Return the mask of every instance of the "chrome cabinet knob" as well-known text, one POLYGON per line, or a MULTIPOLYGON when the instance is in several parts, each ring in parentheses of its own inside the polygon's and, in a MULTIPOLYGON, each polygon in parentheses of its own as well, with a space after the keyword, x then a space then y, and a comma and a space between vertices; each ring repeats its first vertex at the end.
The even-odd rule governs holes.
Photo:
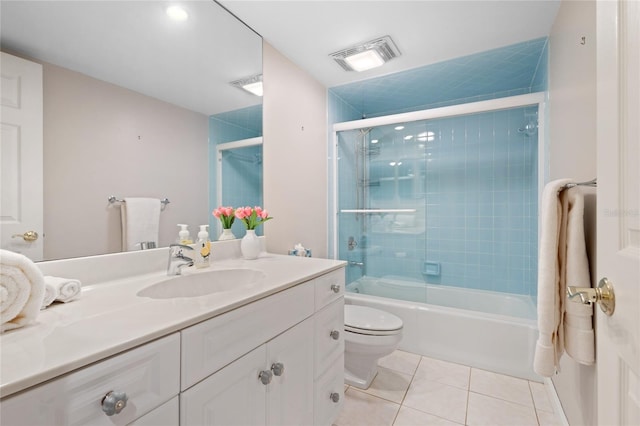
POLYGON ((12 239, 18 237, 23 238, 24 241, 29 242, 33 242, 37 240, 39 236, 37 232, 33 231, 28 231, 23 234, 16 234, 12 235, 12 239))
POLYGON ((330 286, 331 290, 335 293, 339 293, 340 291, 340 285, 334 284, 330 286))
POLYGON ((259 378, 262 384, 267 385, 271 382, 273 375, 273 373, 269 370, 264 370, 259 373, 259 378))
POLYGON ((330 394, 330 398, 332 402, 337 403, 338 403, 340 399, 340 394, 338 392, 334 392, 330 394))
POLYGON ((106 394, 101 403, 103 412, 108 416, 111 416, 115 414, 118 414, 126 407, 128 398, 125 392, 119 391, 111 391, 106 394))
POLYGON ((338 330, 334 330, 330 332, 330 337, 334 340, 338 340, 340 335, 340 332, 338 330))
POLYGON ((284 372, 284 365, 281 363, 275 363, 271 365, 271 370, 275 376, 281 376, 284 372))

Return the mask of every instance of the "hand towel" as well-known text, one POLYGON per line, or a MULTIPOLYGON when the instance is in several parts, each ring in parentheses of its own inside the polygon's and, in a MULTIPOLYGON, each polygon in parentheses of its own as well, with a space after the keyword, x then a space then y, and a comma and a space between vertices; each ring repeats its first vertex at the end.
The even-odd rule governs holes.
POLYGON ((140 250, 140 242, 145 242, 154 241, 158 247, 159 226, 161 206, 160 199, 148 198, 124 198, 124 202, 121 207, 122 231, 122 250, 127 251, 140 250))
POLYGON ((52 276, 45 276, 44 279, 46 284, 52 286, 55 290, 56 295, 55 297, 55 301, 64 302, 68 302, 78 297, 81 292, 81 283, 79 280, 52 276))
MULTIPOLYGON (((566 231, 566 246, 564 247, 566 264, 564 281, 566 285, 589 287, 591 282, 584 232, 584 196, 580 188, 574 187, 565 190, 568 211, 566 231)), ((593 365, 595 361, 595 336, 593 326, 593 305, 587 305, 567 300, 564 316, 564 344, 566 353, 577 362, 587 365, 593 365)))
POLYGON ((44 281, 42 273, 36 265, 24 255, 5 250, 0 250, 0 332, 18 328, 28 324, 36 318, 42 305, 44 294, 44 281))
POLYGON ((44 289, 44 296, 43 301, 41 306, 41 310, 46 308, 54 302, 57 296, 58 295, 57 290, 52 284, 48 283, 45 278, 44 289))
POLYGON ((570 183, 572 179, 560 179, 548 183, 543 190, 541 212, 540 247, 539 246, 537 310, 539 333, 534 356, 534 371, 541 376, 548 377, 552 376, 559 368, 559 360, 564 351, 564 335, 563 318, 566 288, 566 284, 563 279, 565 275, 561 269, 565 262, 560 260, 561 251, 560 247, 564 247, 564 237, 566 224, 563 203, 562 199, 566 197, 566 191, 561 191, 565 184, 570 183))

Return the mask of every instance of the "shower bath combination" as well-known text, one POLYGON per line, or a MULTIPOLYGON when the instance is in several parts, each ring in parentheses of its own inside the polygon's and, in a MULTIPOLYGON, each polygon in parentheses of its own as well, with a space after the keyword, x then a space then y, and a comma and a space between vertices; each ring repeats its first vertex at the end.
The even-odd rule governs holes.
POLYGON ((536 338, 535 301, 537 286, 537 224, 539 192, 543 182, 544 145, 541 141, 544 112, 543 95, 538 93, 343 123, 334 124, 336 139, 334 197, 335 220, 332 238, 333 256, 347 261, 347 303, 374 307, 396 315, 404 321, 405 338, 400 344, 401 349, 527 378, 535 378, 529 354, 536 338), (484 333, 508 339, 491 347, 473 346, 484 333), (470 347, 458 347, 449 335, 456 335, 470 347), (447 331, 443 324, 449 324, 456 329, 447 331), (460 352, 471 359, 459 359, 460 352), (510 352, 515 359, 503 359, 510 352), (519 348, 508 349, 516 341, 519 348), (518 306, 515 311, 503 307, 518 306))

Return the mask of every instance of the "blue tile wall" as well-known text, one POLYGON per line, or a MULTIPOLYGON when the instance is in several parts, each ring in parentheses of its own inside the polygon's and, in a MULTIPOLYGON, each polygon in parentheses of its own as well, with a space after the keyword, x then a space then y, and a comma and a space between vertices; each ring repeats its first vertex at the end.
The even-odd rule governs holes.
MULTIPOLYGON (((209 201, 211 211, 217 207, 217 194, 216 179, 218 167, 222 166, 223 204, 236 207, 247 205, 251 206, 262 205, 262 166, 261 162, 262 150, 261 146, 241 148, 224 153, 222 165, 218 164, 216 157, 217 152, 216 145, 229 142, 262 136, 262 104, 214 115, 209 117, 209 201)), ((210 232, 212 240, 216 240, 221 230, 218 220, 211 216, 210 223, 210 232)), ((245 234, 244 226, 239 222, 233 225, 233 233, 239 238, 245 234)), ((262 235, 262 226, 255 233, 262 235)))
MULTIPOLYGON (((506 111, 493 112, 407 124, 401 135, 391 126, 374 128, 365 136, 359 131, 338 133, 338 209, 373 208, 416 209, 411 214, 361 215, 338 213, 338 257, 352 262, 364 262, 365 266, 348 266, 347 282, 363 276, 394 276, 442 285, 481 289, 536 296, 537 286, 537 241, 538 183, 537 134, 530 137, 519 131, 528 121, 537 119, 537 108, 519 108, 506 111), (426 261, 439 263, 441 267, 439 275, 424 275, 426 261), (429 131, 429 141, 418 143, 417 136, 429 131), (350 236, 359 244, 350 251, 347 245, 350 236), (374 147, 372 139, 380 140, 374 147)), ((547 90, 548 82, 548 45, 546 37, 400 73, 329 89, 329 124, 340 122, 547 90)))

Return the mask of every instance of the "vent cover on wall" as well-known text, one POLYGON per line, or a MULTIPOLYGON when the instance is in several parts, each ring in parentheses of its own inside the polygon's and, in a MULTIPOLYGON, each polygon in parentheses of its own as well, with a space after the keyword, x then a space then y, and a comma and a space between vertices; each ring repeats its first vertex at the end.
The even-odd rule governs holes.
POLYGON ((389 36, 385 36, 364 43, 360 45, 341 50, 333 53, 329 55, 346 71, 361 71, 379 66, 400 55, 401 53, 393 41, 389 36))

